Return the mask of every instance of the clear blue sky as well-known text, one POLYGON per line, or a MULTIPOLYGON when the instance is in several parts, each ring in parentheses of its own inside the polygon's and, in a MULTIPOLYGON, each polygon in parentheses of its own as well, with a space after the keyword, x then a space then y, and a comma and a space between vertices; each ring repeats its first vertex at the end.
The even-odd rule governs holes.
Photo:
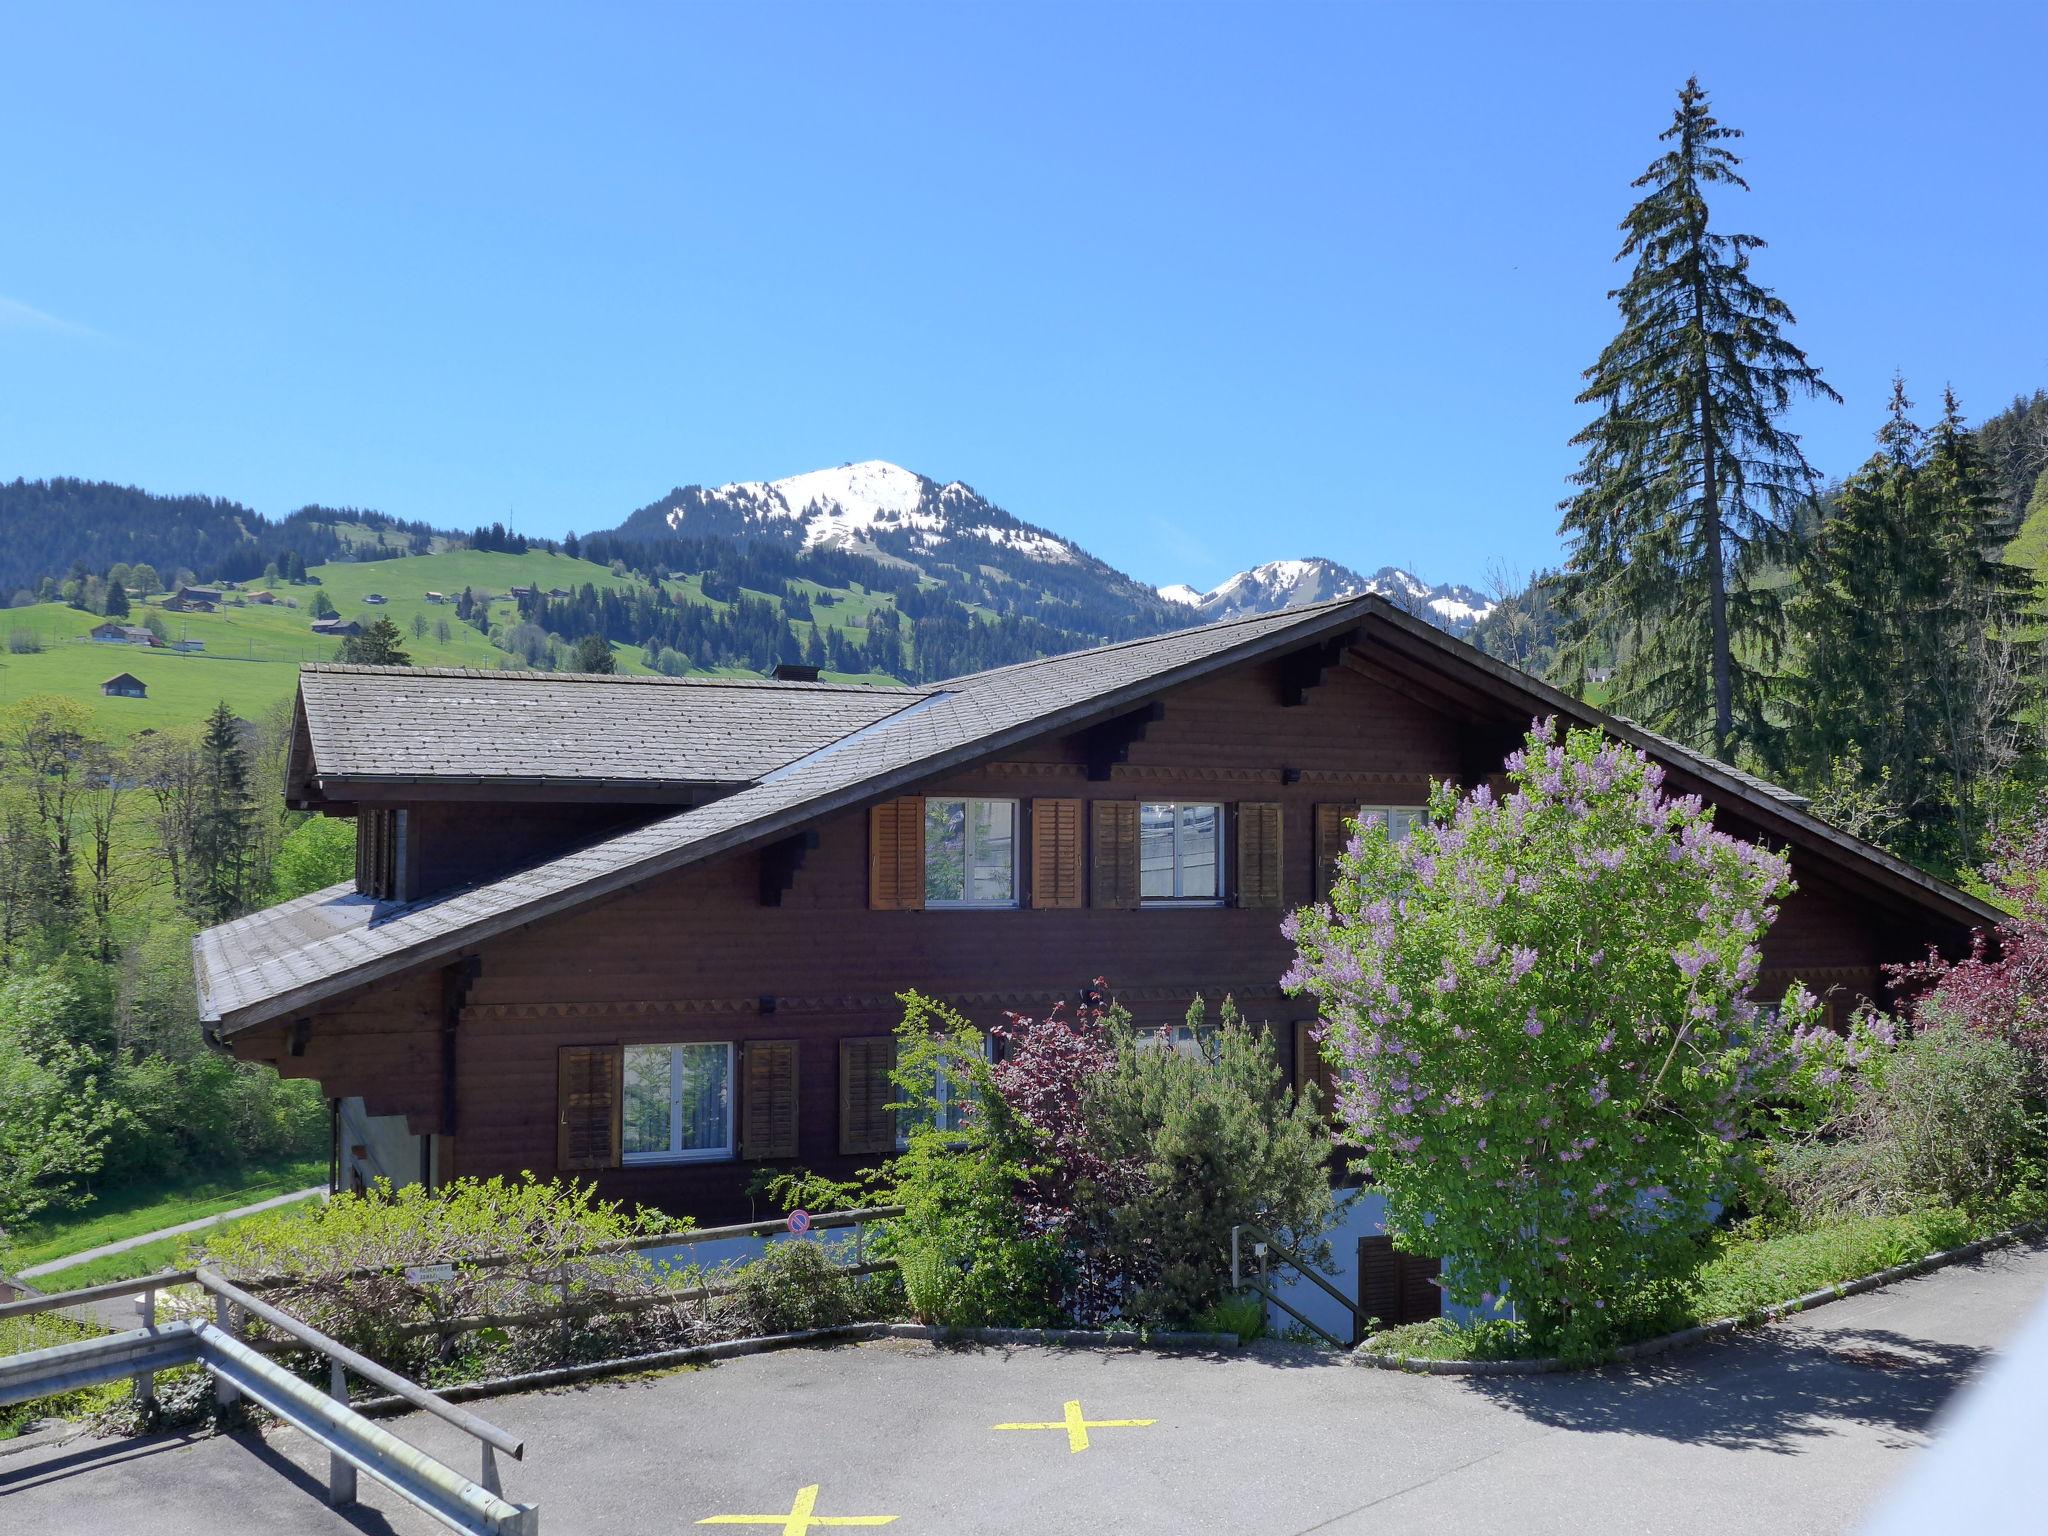
POLYGON ((465 526, 512 510, 528 532, 606 527, 675 484, 771 477, 870 456, 959 480, 1149 580, 1209 584, 1259 559, 1310 553, 1457 580, 1551 561, 1579 373, 1611 333, 1614 232, 1685 74, 1698 70, 1724 120, 1744 129, 1753 194, 1728 201, 1720 221, 1769 239, 1758 268, 1801 319, 1796 334, 1848 402, 1797 413, 1817 465, 1841 473, 1863 458, 1894 368, 1926 404, 1951 380, 1975 416, 2048 382, 2048 230, 2042 152, 2048 5, 2021 5, 1009 6, 101 6, 69 0, 0 17, 8 85, 0 95, 0 476, 70 474, 230 496, 275 514, 315 499, 465 526))

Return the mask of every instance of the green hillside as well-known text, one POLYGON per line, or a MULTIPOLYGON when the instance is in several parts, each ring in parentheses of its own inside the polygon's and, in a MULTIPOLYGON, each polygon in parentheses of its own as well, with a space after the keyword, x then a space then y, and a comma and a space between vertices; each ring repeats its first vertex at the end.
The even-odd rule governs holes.
MULTIPOLYGON (((626 594, 645 588, 645 581, 584 560, 538 550, 516 554, 457 548, 430 555, 314 566, 309 573, 319 584, 248 583, 216 614, 163 612, 163 594, 135 602, 128 623, 140 624, 149 612, 158 612, 172 641, 199 641, 205 649, 194 653, 91 641, 87 636, 103 618, 53 601, 12 609, 0 616, 8 647, 0 657, 0 704, 43 692, 87 702, 101 731, 120 739, 137 731, 195 724, 222 699, 240 716, 252 719, 292 693, 299 664, 335 660, 339 642, 310 632, 314 595, 324 592, 340 616, 367 624, 382 615, 394 621, 415 664, 501 668, 526 664, 456 617, 453 600, 466 588, 493 596, 489 616, 494 629, 520 622, 509 592, 514 585, 577 590, 585 584, 626 594), (126 670, 148 687, 144 699, 103 697, 100 683, 126 670), (281 601, 267 605, 250 600, 267 589, 281 601), (448 596, 446 605, 427 601, 429 590, 448 596), (373 593, 387 599, 381 606, 363 601, 373 593), (423 636, 413 633, 416 617, 426 625, 423 636)), ((870 613, 893 606, 890 598, 858 588, 833 589, 793 582, 813 596, 829 591, 837 602, 817 610, 819 622, 858 636, 870 613)), ((730 605, 703 596, 700 576, 691 575, 664 584, 674 601, 722 610, 730 605)), ((651 672, 639 647, 619 646, 616 655, 620 672, 651 672)), ((846 674, 847 681, 893 681, 873 674, 846 674)), ((796 620, 794 630, 802 639, 812 625, 796 620)))

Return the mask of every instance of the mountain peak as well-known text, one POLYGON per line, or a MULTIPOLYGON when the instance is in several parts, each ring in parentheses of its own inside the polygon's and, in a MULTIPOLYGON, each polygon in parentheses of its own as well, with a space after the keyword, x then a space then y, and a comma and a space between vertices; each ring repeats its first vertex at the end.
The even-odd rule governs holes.
POLYGON ((1157 589, 1162 599, 1194 608, 1203 619, 1214 621, 1274 612, 1291 607, 1373 592, 1455 634, 1464 635, 1491 610, 1492 602, 1470 587, 1453 584, 1432 585, 1402 569, 1386 565, 1368 578, 1323 556, 1274 560, 1243 571, 1203 594, 1182 583, 1157 589))

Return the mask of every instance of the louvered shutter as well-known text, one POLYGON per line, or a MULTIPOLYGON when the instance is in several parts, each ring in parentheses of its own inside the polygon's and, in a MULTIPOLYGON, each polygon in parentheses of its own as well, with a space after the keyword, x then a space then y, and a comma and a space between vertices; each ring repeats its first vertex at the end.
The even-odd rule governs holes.
POLYGON ((1082 832, 1082 801, 1071 799, 1034 799, 1031 803, 1031 904, 1038 908, 1078 908, 1083 905, 1082 832))
POLYGON ((796 1040, 747 1041, 741 1045, 740 1156, 748 1161, 798 1156, 799 1048, 796 1040))
POLYGON ((1283 906, 1284 848, 1282 834, 1282 807, 1275 803, 1240 803, 1237 807, 1237 879, 1238 905, 1243 908, 1272 909, 1283 906))
POLYGON ((1360 806, 1353 804, 1321 803, 1314 807, 1314 828, 1316 880, 1315 900, 1328 901, 1336 883, 1339 872, 1339 860, 1350 842, 1346 824, 1358 817, 1360 806))
POLYGON ((847 1155, 886 1154, 895 1151, 895 1116, 887 1107, 896 1098, 889 1075, 894 1063, 894 1036, 842 1038, 839 1043, 839 1151, 847 1155))
POLYGON ((1359 1310, 1369 1322, 1382 1329, 1398 1326, 1400 1319, 1400 1289, 1396 1260, 1391 1237, 1383 1235, 1361 1237, 1358 1241, 1357 1281, 1359 1310))
POLYGON ((1317 1091, 1317 1106, 1326 1121, 1334 1121, 1334 1079, 1329 1065, 1312 1033, 1314 1021, 1297 1021, 1293 1027, 1294 1065, 1293 1084, 1298 1097, 1306 1087, 1313 1085, 1317 1091))
POLYGON ((910 910, 924 907, 923 797, 905 797, 870 808, 869 907, 879 910, 910 910))
POLYGON ((558 1048, 558 1170, 612 1169, 619 1166, 622 1105, 622 1048, 616 1045, 577 1045, 558 1048))
POLYGON ((1092 802, 1090 862, 1091 905, 1097 908, 1136 908, 1140 903, 1139 843, 1139 805, 1136 801, 1096 800, 1092 802))
POLYGON ((1398 1312, 1403 1323, 1419 1322, 1437 1317, 1441 1314, 1442 1293, 1435 1281, 1441 1266, 1441 1258, 1396 1253, 1396 1273, 1399 1292, 1398 1312))

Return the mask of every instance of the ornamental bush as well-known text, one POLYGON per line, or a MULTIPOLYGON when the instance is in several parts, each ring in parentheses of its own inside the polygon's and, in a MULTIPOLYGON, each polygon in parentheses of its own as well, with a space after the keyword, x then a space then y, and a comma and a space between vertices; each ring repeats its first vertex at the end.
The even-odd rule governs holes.
POLYGON ((1747 999, 1760 968, 1760 942, 1792 884, 1784 857, 1717 832, 1699 798, 1666 796, 1659 767, 1591 731, 1560 732, 1542 720, 1507 762, 1507 793, 1434 786, 1428 823, 1397 844, 1377 822, 1357 827, 1330 903, 1296 912, 1286 926, 1299 951, 1285 985, 1318 997, 1323 1051, 1340 1070, 1336 1108, 1388 1200, 1388 1229, 1404 1251, 1444 1254, 1443 1282, 1454 1301, 1486 1308, 1505 1302, 1539 1349, 1598 1348, 1629 1315, 1666 1306, 1695 1272, 1744 1137, 1777 1124, 1816 1092, 1838 1094, 1844 1044, 1816 1023, 1818 1001, 1796 984, 1775 1011, 1747 999))

